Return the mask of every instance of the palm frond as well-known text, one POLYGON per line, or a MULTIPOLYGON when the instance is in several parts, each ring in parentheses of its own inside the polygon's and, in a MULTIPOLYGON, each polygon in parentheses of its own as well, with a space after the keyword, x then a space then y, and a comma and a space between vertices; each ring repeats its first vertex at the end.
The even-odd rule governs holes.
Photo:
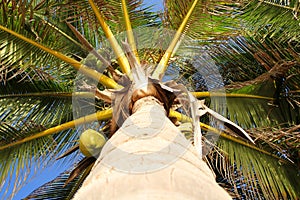
POLYGON ((118 85, 115 81, 104 75, 95 70, 89 68, 78 61, 59 52, 51 49, 24 36, 17 33, 0 25, 0 29, 6 32, 11 34, 16 37, 27 42, 33 46, 37 47, 51 55, 56 57, 62 61, 66 62, 72 66, 77 70, 83 73, 87 76, 93 78, 93 79, 98 81, 104 85, 110 88, 116 88, 119 86, 118 85))
MULTIPOLYGON (((0 102, 1 107, 0 112, 1 119, 0 128, 0 133, 1 137, 0 142, 1 147, 14 142, 14 141, 18 141, 36 132, 44 131, 49 126, 69 120, 72 116, 71 103, 70 98, 50 98, 46 96, 43 97, 36 98, 28 97, 18 97, 1 99, 0 102)), ((9 148, 1 151, 0 157, 1 161, 1 168, 0 172, 1 182, 5 182, 14 177, 18 177, 15 183, 19 183, 24 178, 26 170, 30 169, 33 158, 35 161, 39 160, 41 162, 50 158, 46 156, 52 154, 60 141, 56 138, 58 137, 48 136, 20 144, 17 148, 9 148)), ((66 131, 60 135, 68 135, 70 139, 73 132, 66 131)))
MULTIPOLYGON (((1 156, 1 166, 0 175, 2 184, 1 187, 11 188, 9 182, 12 181, 17 184, 22 183, 26 180, 26 172, 32 167, 32 163, 37 162, 42 162, 45 164, 53 160, 55 155, 69 148, 78 138, 78 133, 71 130, 75 125, 64 127, 63 129, 51 128, 56 130, 50 134, 42 135, 36 138, 36 133, 45 132, 51 127, 59 125, 72 120, 72 98, 77 97, 75 93, 69 92, 72 85, 68 82, 59 83, 52 79, 46 78, 38 73, 27 72, 13 73, 14 71, 8 73, 5 80, 1 81, 0 94, 0 116, 1 120, 0 127, 1 137, 0 142, 1 156), (13 148, 9 148, 10 144, 18 144, 13 148), (31 138, 30 140, 25 138, 31 138)), ((86 97, 79 92, 78 97, 86 97)), ((19 186, 15 185, 16 189, 19 186)))
MULTIPOLYGON (((234 89, 234 82, 243 82, 258 78, 256 81, 248 82, 248 85, 254 84, 272 79, 270 76, 274 76, 277 73, 283 75, 288 72, 289 69, 297 67, 297 63, 299 63, 296 49, 290 46, 284 44, 280 44, 275 40, 267 39, 261 42, 247 36, 243 37, 239 36, 220 43, 222 44, 208 46, 209 53, 220 67, 220 72, 224 78, 225 83, 226 85, 233 84, 234 89), (271 72, 268 77, 263 77, 257 78, 261 75, 267 72, 271 72), (273 67, 274 69, 270 71, 273 67)), ((241 86, 245 86, 246 82, 241 86)), ((238 86, 238 83, 235 84, 238 86)))
POLYGON ((298 14, 299 10, 299 2, 295 0, 289 1, 280 1, 276 2, 265 0, 267 1, 253 1, 248 4, 243 10, 242 17, 245 21, 246 25, 246 30, 252 35, 258 39, 263 40, 269 38, 275 38, 281 43, 287 43, 291 44, 295 43, 299 43, 299 34, 298 34, 300 30, 298 14))
MULTIPOLYGON (((235 13, 239 12, 239 4, 236 4, 229 1, 211 1, 209 2, 199 2, 193 14, 188 22, 188 26, 185 31, 186 34, 194 38, 198 39, 200 43, 204 44, 207 42, 216 41, 232 36, 237 35, 238 31, 239 24, 231 16, 235 13)), ((174 29, 178 28, 183 18, 187 13, 192 1, 167 0, 169 1, 165 1, 166 11, 165 10, 164 21, 166 27, 174 29)))
MULTIPOLYGON (((48 23, 49 15, 45 15, 47 9, 44 4, 44 8, 36 8, 41 5, 36 5, 36 1, 27 2, 23 4, 19 2, 14 1, 10 4, 6 4, 4 3, 0 10, 0 14, 6 16, 1 19, 0 24, 20 34, 37 42, 42 43, 50 48, 55 48, 61 51, 69 53, 75 50, 79 50, 78 44, 69 36, 70 30, 66 29, 66 25, 62 26, 62 22, 58 23, 56 20, 56 26, 49 22, 48 23), (13 19, 12 21, 7 19, 13 19)), ((46 71, 51 74, 52 70, 57 70, 64 74, 70 73, 70 69, 60 62, 48 54, 33 46, 21 41, 13 36, 2 31, 0 31, 1 39, 1 65, 6 68, 13 69, 18 67, 23 69, 30 68, 36 69, 38 65, 46 74, 46 71)), ((84 56, 84 54, 79 52, 79 56, 84 56)))
POLYGON ((38 70, 21 70, 13 69, 9 71, 4 70, 3 74, 0 77, 0 91, 1 99, 5 98, 5 95, 12 95, 34 93, 43 93, 47 92, 60 93, 70 93, 73 86, 73 81, 59 80, 46 74, 42 71, 38 70))
POLYGON ((274 151, 273 152, 273 154, 277 154, 281 157, 285 158, 286 157, 292 160, 295 164, 299 166, 299 150, 300 140, 299 129, 299 125, 292 125, 288 127, 273 126, 275 127, 253 128, 249 130, 253 136, 253 137, 257 139, 261 145, 262 146, 270 152, 274 151))
MULTIPOLYGON (((232 85, 242 83, 250 83, 234 89, 226 89, 231 94, 227 95, 224 93, 218 97, 226 97, 226 110, 218 110, 219 103, 212 102, 212 110, 216 106, 217 110, 239 125, 246 129, 261 127, 271 127, 278 126, 282 129, 299 123, 299 107, 296 103, 291 104, 289 100, 287 87, 296 92, 299 85, 295 81, 299 79, 298 66, 296 59, 296 54, 291 53, 290 49, 280 48, 271 51, 271 46, 275 43, 260 43, 249 38, 238 37, 227 41, 220 42, 220 45, 214 44, 207 47, 208 53, 215 62, 215 65, 220 66, 222 77, 230 78, 232 85), (271 55, 269 61, 274 61, 270 68, 266 67, 258 58, 256 52, 262 53, 266 53, 260 55, 271 55), (272 72, 284 74, 284 77, 290 77, 283 83, 283 87, 275 82, 279 81, 271 77, 272 72), (243 98, 238 96, 244 94, 257 96, 261 95, 266 98, 243 98), (228 68, 232 70, 231 74, 225 73, 221 70, 228 68), (278 97, 279 101, 277 106, 273 104, 278 97), (279 62, 283 58, 287 61, 279 62), (278 90, 280 94, 279 97, 276 94, 278 90)), ((260 199, 267 198, 273 199, 280 198, 286 199, 291 198, 295 198, 300 194, 297 186, 299 183, 293 176, 297 177, 297 167, 289 162, 281 163, 280 157, 293 162, 297 162, 295 154, 287 156, 287 150, 286 145, 283 141, 279 144, 273 144, 271 146, 266 137, 255 136, 257 146, 248 151, 248 145, 242 144, 222 135, 218 147, 218 158, 223 160, 213 160, 211 165, 221 167, 214 171, 218 174, 218 170, 224 170, 220 176, 229 186, 231 193, 240 194, 239 198, 256 198, 260 199), (287 174, 290 168, 294 172, 292 177, 287 174), (270 192, 273 187, 277 188, 275 193, 270 192), (282 166, 276 167, 279 162, 282 166), (261 152, 256 150, 256 148, 261 149, 261 152), (258 158, 253 158, 259 154, 258 158), (269 181, 268 176, 272 177, 269 181), (229 181, 228 179, 234 177, 229 181)), ((185 62, 185 59, 179 59, 174 62, 181 71, 184 78, 191 81, 196 79, 198 84, 192 84, 192 89, 198 91, 202 88, 209 93, 211 98, 208 102, 216 100, 213 95, 215 91, 209 91, 207 85, 205 73, 200 72, 206 70, 210 72, 213 71, 204 65, 208 63, 203 61, 201 57, 197 57, 200 69, 198 69, 190 62, 185 62), (193 75, 198 73, 200 78, 193 79, 193 75)), ((172 64, 168 70, 173 70, 174 66, 172 64)), ((227 88, 232 87, 227 82, 227 88)))
MULTIPOLYGON (((286 199, 298 197, 300 191, 298 190, 297 185, 299 184, 297 167, 291 160, 297 161, 298 154, 295 145, 299 144, 298 136, 288 140, 294 143, 293 144, 294 150, 292 150, 294 156, 289 155, 287 150, 281 151, 279 152, 278 146, 280 145, 273 143, 279 139, 275 136, 271 146, 262 145, 266 139, 271 140, 269 134, 265 134, 265 138, 262 137, 262 135, 256 134, 256 142, 260 147, 255 147, 252 145, 246 145, 241 142, 221 133, 221 139, 218 139, 216 151, 212 151, 208 156, 210 163, 214 170, 221 185, 227 189, 231 194, 239 199, 262 199, 266 198, 271 199, 286 199), (262 150, 267 148, 267 151, 262 150), (294 175, 289 174, 290 172, 294 175)), ((215 134, 218 134, 219 130, 214 130, 213 128, 202 123, 200 124, 203 129, 211 131, 215 134)), ((296 126, 289 130, 294 131, 300 126, 296 126)), ((282 142, 284 147, 284 142, 282 142)))
POLYGON ((296 124, 298 119, 297 119, 300 113, 298 109, 291 106, 287 101, 281 100, 280 104, 278 107, 271 104, 271 102, 265 100, 251 99, 231 98, 227 98, 226 103, 227 104, 228 118, 233 121, 237 123, 245 129, 257 127, 264 127, 277 125, 282 124, 283 126, 287 124, 296 124))
MULTIPOLYGON (((5 151, 1 151, 0 162, 1 168, 0 172, 1 180, 1 190, 10 190, 14 187, 14 192, 18 192, 17 191, 27 179, 29 174, 29 170, 37 170, 45 166, 50 163, 54 160, 54 155, 61 150, 63 150, 66 146, 69 147, 73 143, 63 143, 67 141, 71 141, 75 139, 76 134, 73 134, 73 131, 68 130, 60 133, 61 135, 51 136, 44 137, 30 141, 26 143, 20 144, 19 147, 6 149, 5 151), (64 136, 65 138, 61 137, 64 136)), ((39 131, 42 127, 38 127, 35 123, 24 125, 21 130, 17 127, 13 127, 6 124, 1 124, 1 147, 4 141, 3 137, 7 136, 7 139, 12 139, 25 135, 32 134, 32 131, 39 131), (15 134, 17 131, 18 135, 15 134)))
POLYGON ((74 179, 66 185, 65 184, 69 177, 71 173, 72 169, 66 171, 62 173, 57 177, 53 180, 43 185, 32 192, 28 196, 23 199, 27 200, 31 200, 54 199, 72 199, 73 196, 76 192, 78 188, 79 188, 91 169, 92 166, 91 166, 85 170, 81 175, 74 179))
POLYGON ((231 190, 240 195, 240 198, 261 199, 265 198, 270 199, 298 199, 300 192, 298 187, 299 183, 298 171, 295 166, 287 163, 282 163, 273 157, 272 157, 250 150, 243 146, 232 143, 223 139, 219 139, 217 144, 220 149, 222 149, 222 156, 218 155, 216 160, 211 161, 216 163, 220 168, 216 170, 219 171, 222 177, 226 179, 232 185, 231 190))
MULTIPOLYGON (((72 121, 46 130, 44 127, 40 127, 33 123, 25 125, 21 129, 16 126, 11 126, 4 123, 1 126, 1 141, 0 152, 1 168, 0 172, 2 185, 1 188, 5 187, 9 190, 12 186, 17 190, 19 186, 27 180, 27 171, 33 169, 38 169, 38 167, 42 165, 36 165, 36 163, 43 163, 42 166, 46 166, 55 160, 55 157, 76 145, 81 132, 86 128, 84 124, 98 119, 96 115, 85 118, 78 120, 82 122, 77 123, 78 121, 72 121), (76 125, 76 129, 70 129, 76 125), (11 184, 12 182, 16 184, 11 184)), ((63 162, 72 163, 74 162, 74 155, 65 158, 63 162)), ((96 123, 92 126, 97 129, 101 128, 101 124, 96 123)), ((98 116, 99 120, 104 120, 99 116, 98 116)))
MULTIPOLYGON (((81 0, 80 1, 70 2, 60 5, 56 8, 62 16, 60 18, 67 21, 71 23, 82 23, 79 21, 87 21, 91 30, 96 30, 100 27, 95 17, 91 7, 85 1, 81 0)), ((122 32, 126 30, 125 23, 124 15, 120 1, 114 0, 106 1, 108 0, 95 0, 95 5, 100 8, 103 15, 104 20, 108 23, 111 29, 114 33, 118 33, 122 32), (124 25, 124 26, 120 26, 120 24, 124 25)), ((142 0, 128 0, 127 3, 128 15, 129 13, 131 23, 133 28, 141 26, 154 26, 158 24, 158 14, 150 11, 150 7, 144 6, 142 0)))
POLYGON ((74 75, 74 71, 72 74, 72 69, 65 64, 60 62, 59 60, 55 59, 50 55, 48 53, 44 52, 40 49, 36 48, 29 44, 24 42, 5 32, 0 31, 0 41, 1 45, 0 50, 1 59, 0 57, 1 63, 0 61, 2 79, 6 79, 8 72, 15 70, 21 72, 25 71, 25 70, 34 72, 43 71, 43 75, 55 78, 62 81, 65 75, 67 77, 74 75), (61 76, 53 75, 53 70, 56 70, 60 72, 61 76))
POLYGON ((42 126, 52 126, 52 123, 59 123, 70 120, 72 113, 71 102, 72 104, 71 94, 69 82, 65 83, 65 82, 60 83, 48 77, 43 77, 43 73, 40 76, 39 72, 16 72, 13 70, 6 75, 5 80, 1 80, 0 91, 0 99, 1 103, 0 114, 2 121, 11 125, 18 124, 22 125, 23 124, 30 120, 33 122, 42 126))

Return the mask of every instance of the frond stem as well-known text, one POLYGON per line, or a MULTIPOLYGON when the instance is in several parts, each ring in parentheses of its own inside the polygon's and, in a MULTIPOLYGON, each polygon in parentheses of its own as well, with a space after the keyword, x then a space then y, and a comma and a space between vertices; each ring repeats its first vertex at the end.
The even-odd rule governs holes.
POLYGON ((106 37, 110 43, 117 58, 117 60, 122 70, 122 72, 126 74, 130 77, 130 66, 128 61, 122 49, 118 43, 112 32, 107 24, 104 20, 98 8, 94 2, 93 0, 88 0, 88 1, 92 8, 101 26, 104 33, 105 33, 106 37))
POLYGON ((68 129, 73 128, 77 125, 79 125, 89 123, 93 121, 100 120, 106 120, 112 117, 112 110, 111 108, 106 110, 96 112, 96 113, 79 118, 72 121, 67 122, 40 132, 17 141, 10 143, 6 145, 0 146, 0 151, 4 150, 11 147, 22 144, 26 142, 31 141, 35 139, 43 137, 57 133, 68 129))
POLYGON ((127 7, 126 4, 126 0, 122 0, 122 8, 124 15, 126 29, 128 41, 131 48, 136 58, 137 63, 140 64, 140 62, 138 54, 134 37, 130 20, 127 7))
POLYGON ((256 95, 243 94, 233 93, 226 93, 210 92, 191 92, 196 98, 205 97, 215 97, 213 96, 220 97, 224 97, 241 98, 249 98, 260 99, 271 100, 269 101, 274 100, 274 98, 262 96, 256 95))
POLYGON ((43 97, 60 98, 69 98, 73 97, 88 98, 95 98, 95 94, 91 92, 54 92, 43 92, 41 93, 30 93, 14 94, 0 95, 0 99, 9 98, 16 98, 33 97, 43 97))
POLYGON ((174 54, 175 47, 176 47, 179 40, 182 36, 182 34, 191 15, 198 1, 199 0, 194 0, 194 1, 188 12, 184 18, 173 39, 171 42, 171 43, 163 56, 160 61, 152 75, 153 78, 161 80, 167 68, 168 62, 172 54, 174 54))

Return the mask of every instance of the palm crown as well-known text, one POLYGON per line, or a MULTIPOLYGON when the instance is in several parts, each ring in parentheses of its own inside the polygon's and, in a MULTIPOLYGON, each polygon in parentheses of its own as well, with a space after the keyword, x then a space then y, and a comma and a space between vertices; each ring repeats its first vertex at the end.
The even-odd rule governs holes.
MULTIPOLYGON (((80 152, 66 157, 61 161, 54 160, 70 149, 75 148, 80 135, 92 121, 98 121, 94 128, 103 131, 109 137, 109 129, 112 113, 110 102, 105 100, 105 88, 120 89, 120 77, 124 74, 130 75, 130 68, 119 44, 123 38, 122 32, 130 33, 132 29, 136 31, 157 30, 156 41, 163 42, 168 35, 164 32, 163 28, 178 30, 178 35, 169 36, 167 47, 154 48, 155 32, 152 39, 140 37, 140 41, 149 42, 148 48, 141 48, 127 34, 127 42, 141 63, 154 65, 152 77, 171 79, 183 84, 198 98, 204 98, 211 107, 235 122, 246 130, 256 142, 255 146, 236 136, 235 130, 222 129, 218 130, 208 125, 209 118, 203 118, 201 124, 202 129, 207 131, 206 137, 210 137, 210 132, 221 136, 212 150, 205 158, 215 173, 218 181, 235 198, 297 199, 300 195, 299 186, 299 83, 300 79, 299 64, 299 1, 275 3, 270 1, 248 1, 236 3, 224 1, 205 2, 168 0, 164 2, 164 12, 157 13, 144 6, 140 0, 116 1, 90 1, 25 1, 2 1, 0 13, 0 64, 1 76, 0 99, 1 136, 0 143, 0 167, 1 187, 12 187, 11 180, 16 184, 26 176, 26 170, 31 169, 33 164, 59 162, 66 164, 79 164, 64 172, 58 177, 30 194, 28 199, 72 198, 91 169, 94 159, 83 163, 80 152), (227 93, 213 92, 208 86, 206 78, 195 63, 200 60, 203 68, 211 71, 211 65, 216 66, 222 78, 223 83, 214 82, 227 93), (74 111, 74 99, 89 98, 97 114, 77 115, 74 111), (89 65, 95 55, 103 56, 101 63, 109 66, 106 70, 89 65), (226 110, 219 105, 216 96, 224 99, 226 95, 226 110), (111 58, 112 51, 118 59, 111 58), (79 75, 82 81, 78 84, 77 79, 79 75), (91 79, 100 85, 93 85, 91 79), (74 93, 74 85, 79 86, 74 93), (108 46, 106 38, 110 38, 108 46), (83 75, 77 74, 78 69, 83 75), (183 47, 177 48, 180 43, 183 47), (72 172, 73 168, 79 169, 72 172)), ((177 112, 170 112, 170 117, 181 119, 177 112)))

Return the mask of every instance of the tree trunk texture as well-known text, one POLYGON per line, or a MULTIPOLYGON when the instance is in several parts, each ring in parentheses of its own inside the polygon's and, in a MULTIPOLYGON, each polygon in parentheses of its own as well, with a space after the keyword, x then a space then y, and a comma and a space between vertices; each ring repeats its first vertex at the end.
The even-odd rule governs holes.
POLYGON ((205 162, 197 154, 194 148, 191 144, 181 133, 178 129, 166 116, 163 106, 156 102, 150 100, 142 102, 137 108, 135 112, 124 122, 122 126, 103 147, 102 151, 93 168, 74 198, 79 200, 90 199, 170 199, 218 200, 223 199, 232 199, 227 192, 216 183, 214 176, 205 162))

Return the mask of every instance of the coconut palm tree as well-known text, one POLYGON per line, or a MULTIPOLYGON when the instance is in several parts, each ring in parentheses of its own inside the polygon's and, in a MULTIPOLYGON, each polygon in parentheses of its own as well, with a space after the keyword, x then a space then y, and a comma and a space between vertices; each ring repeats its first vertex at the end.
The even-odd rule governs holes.
POLYGON ((71 199, 81 186, 76 198, 84 194, 85 188, 99 184, 104 196, 124 198, 148 194, 174 194, 178 197, 198 197, 205 192, 228 197, 213 179, 235 199, 296 199, 300 197, 299 184, 299 35, 298 2, 247 1, 236 3, 230 2, 164 1, 164 13, 153 13, 138 0, 122 1, 80 1, 1 1, 0 36, 1 91, 0 102, 1 133, 0 148, 0 174, 2 191, 8 188, 5 198, 14 193, 9 187, 18 188, 27 175, 27 171, 39 166, 59 162, 74 165, 55 179, 32 192, 26 199, 71 199), (85 153, 86 158, 77 150, 79 137, 86 129, 94 129, 103 134, 108 140, 97 160, 85 153), (239 128, 226 121, 220 121, 203 114, 199 108, 218 119, 216 111, 245 129, 255 143, 248 142, 239 136, 239 128), (160 130, 147 140, 132 129, 146 127, 160 130), (163 152, 166 141, 175 144, 174 151, 163 152), (158 152, 152 158, 140 156, 142 152, 158 152), (207 106, 197 101, 192 102, 194 97, 204 100, 207 106), (206 156, 200 159, 196 150, 201 151, 206 156), (203 182, 212 186, 203 190, 203 182), (138 160, 142 158, 146 161, 141 166, 138 160), (190 160, 190 165, 185 164, 182 160, 190 160), (138 138, 131 143, 128 138, 138 138), (166 182, 159 177, 169 177, 166 182), (198 127, 203 130, 200 138, 198 127), (185 87, 195 96, 190 96, 185 87), (130 160, 131 166, 123 162, 130 160), (173 156, 166 162, 167 155, 173 156), (151 124, 145 127, 145 120, 151 124), (97 173, 104 176, 97 179, 97 173), (185 129, 184 124, 192 125, 185 129), (139 188, 140 193, 133 192, 139 188), (196 110, 189 107, 195 105, 196 110), (198 118, 201 114, 200 126, 198 118), (57 161, 57 157, 65 157, 57 161), (124 161, 119 157, 124 155, 124 161))

